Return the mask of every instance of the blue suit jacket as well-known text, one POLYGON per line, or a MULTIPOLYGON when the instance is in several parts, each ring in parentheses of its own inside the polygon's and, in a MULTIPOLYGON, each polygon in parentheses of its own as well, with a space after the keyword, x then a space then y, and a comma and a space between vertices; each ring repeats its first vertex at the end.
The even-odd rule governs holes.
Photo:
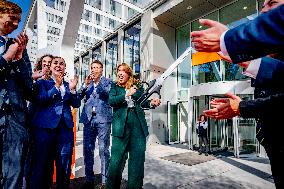
POLYGON ((283 83, 284 63, 278 60, 274 59, 273 61, 269 62, 267 58, 263 58, 259 72, 253 86, 257 87, 268 88, 273 90, 273 94, 266 97, 252 100, 242 101, 240 103, 240 113, 242 117, 263 118, 271 117, 275 118, 283 116, 283 112, 278 110, 278 107, 284 107, 284 88, 283 83))
POLYGON ((279 53, 284 52, 284 17, 284 5, 282 5, 266 13, 259 16, 253 20, 247 23, 234 28, 227 31, 224 37, 226 47, 229 54, 233 62, 237 63, 262 57, 268 54, 275 53, 279 53))
POLYGON ((96 119, 95 121, 99 123, 111 123, 113 117, 112 113, 112 109, 108 102, 109 97, 109 93, 111 86, 112 81, 111 80, 104 77, 103 76, 95 89, 92 81, 85 89, 82 84, 82 86, 78 92, 78 95, 79 93, 81 99, 85 98, 85 102, 80 118, 80 123, 87 124, 91 121, 92 115, 92 111, 93 107, 95 107, 96 115, 92 118, 96 119), (95 93, 94 92, 93 94, 94 90, 96 90, 95 93), (93 97, 91 96, 95 94, 93 97))
POLYGON ((73 124, 74 126, 71 110, 71 106, 75 108, 80 107, 80 99, 78 94, 74 94, 70 93, 69 84, 64 81, 65 91, 66 89, 63 99, 62 98, 60 92, 56 89, 54 79, 44 80, 37 80, 36 85, 38 89, 38 93, 36 98, 36 102, 35 111, 32 122, 33 126, 43 128, 50 128, 52 129, 57 127, 62 117, 64 118, 66 126, 69 128, 73 128, 73 124))
MULTIPOLYGON (((32 88, 31 69, 29 59, 25 50, 22 59, 18 61, 14 62, 8 62, 0 55, 0 93, 4 88, 8 92, 9 98, 9 103, 13 113, 10 113, 13 120, 23 126, 26 126, 27 116, 27 107, 26 100, 31 100, 32 88)), ((11 44, 12 38, 11 40, 10 38, 6 45, 6 50, 11 44)), ((2 103, 3 99, 2 95, 0 95, 0 103, 2 103)))

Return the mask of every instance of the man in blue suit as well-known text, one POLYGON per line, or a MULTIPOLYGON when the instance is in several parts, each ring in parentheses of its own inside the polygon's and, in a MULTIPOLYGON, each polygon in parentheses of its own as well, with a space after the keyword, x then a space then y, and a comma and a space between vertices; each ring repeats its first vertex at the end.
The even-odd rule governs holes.
POLYGON ((101 161, 102 186, 104 186, 106 182, 106 172, 108 168, 110 155, 109 149, 110 141, 110 134, 112 118, 112 109, 108 102, 109 94, 110 89, 112 81, 102 76, 103 69, 103 65, 100 61, 96 60, 91 64, 91 73, 85 80, 84 84, 78 92, 82 100, 84 98, 85 103, 80 118, 80 122, 84 124, 83 144, 84 154, 85 172, 87 180, 83 187, 84 188, 93 188, 94 180, 94 174, 93 169, 94 161, 94 157, 95 141, 98 136, 99 153, 101 161))
MULTIPOLYGON (((277 54, 272 57, 264 57, 250 62, 249 67, 252 72, 251 76, 255 78, 253 85, 255 88, 255 94, 256 100, 243 101, 238 97, 232 94, 227 94, 228 99, 216 99, 211 102, 213 109, 205 111, 208 116, 219 119, 226 119, 239 115, 243 117, 252 117, 257 118, 258 125, 263 132, 257 132, 262 134, 260 142, 263 144, 270 159, 272 173, 274 178, 275 184, 277 188, 283 188, 283 176, 281 168, 283 165, 283 156, 282 133, 276 127, 282 124, 278 122, 282 114, 276 110, 278 106, 283 107, 283 94, 284 90, 283 83, 283 77, 284 69, 283 56, 277 54)), ((283 21, 283 0, 265 0, 262 11, 263 13, 278 6, 280 6, 269 13, 263 14, 250 23, 241 26, 228 31, 221 36, 220 44, 212 41, 209 38, 208 30, 219 31, 212 35, 216 37, 221 30, 227 30, 225 26, 219 23, 208 20, 204 22, 211 27, 206 31, 194 32, 192 36, 197 49, 203 51, 213 51, 220 48, 224 54, 228 54, 234 62, 239 62, 261 56, 271 52, 282 52, 281 43, 283 43, 283 30, 281 22, 283 21), (262 29, 260 31, 256 29, 262 29)))
POLYGON ((28 137, 27 128, 27 107, 26 100, 30 100, 31 88, 32 88, 31 71, 30 65, 27 64, 26 60, 28 60, 27 54, 24 53, 28 39, 25 34, 21 34, 15 39, 10 39, 6 36, 12 32, 17 28, 21 18, 22 9, 17 5, 7 1, 0 1, 0 188, 22 188, 23 165, 28 137))
POLYGON ((71 106, 74 108, 79 108, 81 100, 75 90, 78 79, 76 76, 69 83, 63 80, 66 64, 63 58, 59 57, 53 57, 50 69, 52 73, 51 78, 47 80, 38 80, 36 83, 38 90, 33 118, 32 121, 33 129, 32 133, 33 137, 33 149, 31 165, 31 181, 30 185, 32 189, 50 189, 52 185, 53 167, 55 160, 56 168, 56 188, 61 189, 68 189, 69 185, 71 170, 72 156, 74 144, 74 137, 73 128, 74 124, 71 110, 71 106))

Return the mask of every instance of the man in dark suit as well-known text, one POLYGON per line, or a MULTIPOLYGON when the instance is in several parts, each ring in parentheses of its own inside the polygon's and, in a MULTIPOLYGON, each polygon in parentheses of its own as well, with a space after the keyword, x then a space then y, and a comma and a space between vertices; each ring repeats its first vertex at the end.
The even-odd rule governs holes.
MULTIPOLYGON (((211 102, 213 109, 204 112, 207 116, 219 119, 226 119, 239 115, 243 117, 252 117, 257 118, 258 127, 262 129, 256 134, 263 139, 260 141, 264 146, 269 157, 273 176, 277 188, 283 188, 283 177, 280 169, 283 165, 283 147, 281 139, 281 132, 275 128, 279 124, 279 118, 281 115, 276 109, 276 107, 283 105, 283 94, 284 90, 282 82, 283 80, 282 76, 284 72, 284 63, 279 60, 282 56, 276 55, 274 58, 266 57, 253 61, 255 71, 253 85, 256 88, 255 93, 256 100, 243 101, 238 97, 232 94, 227 94, 230 99, 216 99, 211 102)), ((221 40, 220 47, 223 53, 228 53, 234 62, 239 62, 263 55, 269 52, 281 52, 283 48, 279 48, 281 44, 284 32, 281 28, 282 25, 277 26, 283 17, 283 5, 284 1, 280 0, 273 1, 265 0, 262 12, 265 12, 278 6, 275 10, 260 16, 254 21, 228 31, 222 35, 221 40), (276 34, 271 33, 270 27, 275 27, 276 34), (264 26, 270 29, 263 30, 256 32, 259 29, 264 26), (250 43, 240 43, 245 40, 250 43), (260 45, 264 43, 268 45, 260 45), (264 24, 269 23, 269 25, 264 24)), ((198 50, 204 51, 210 51, 219 47, 215 45, 202 41, 210 35, 204 34, 210 30, 215 29, 226 30, 224 26, 216 22, 206 20, 212 28, 206 31, 196 32, 192 34, 193 40, 198 50)))
POLYGON ((17 5, 7 1, 0 1, 0 94, 0 155, 0 159, 1 177, 0 188, 19 188, 22 186, 23 166, 25 155, 25 150, 28 137, 26 127, 26 121, 27 109, 26 100, 30 97, 32 84, 30 66, 26 64, 27 57, 22 56, 28 40, 25 34, 20 35, 13 41, 7 38, 7 35, 13 32, 17 28, 21 18, 22 9, 17 5))
POLYGON ((106 182, 106 174, 108 167, 110 155, 109 149, 110 141, 110 134, 112 118, 112 109, 108 102, 109 97, 109 93, 112 81, 111 79, 108 79, 102 76, 103 69, 103 65, 100 61, 96 60, 91 64, 91 73, 86 79, 83 85, 78 92, 81 98, 81 99, 85 98, 85 102, 80 118, 80 122, 84 124, 83 143, 84 152, 85 173, 87 180, 83 188, 93 188, 94 182, 94 173, 93 169, 94 161, 94 154, 96 138, 98 138, 99 152, 101 163, 102 187, 106 182))

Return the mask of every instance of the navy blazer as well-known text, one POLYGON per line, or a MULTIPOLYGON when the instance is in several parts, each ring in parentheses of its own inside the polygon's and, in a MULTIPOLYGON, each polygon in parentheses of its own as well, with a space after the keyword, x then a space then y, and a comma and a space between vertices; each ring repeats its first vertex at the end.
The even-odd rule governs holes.
POLYGON ((266 13, 262 14, 253 20, 249 22, 227 31, 224 37, 224 39, 227 51, 234 63, 237 63, 262 57, 268 54, 275 53, 279 53, 284 52, 284 17, 284 4, 266 13))
MULTIPOLYGON (((23 126, 26 126, 27 116, 27 107, 26 100, 30 100, 32 92, 32 86, 31 71, 30 62, 25 62, 29 60, 27 53, 24 50, 23 58, 17 61, 13 62, 8 62, 0 55, 0 92, 2 92, 5 88, 8 93, 9 99, 9 103, 12 111, 11 116, 13 120, 23 126)), ((10 38, 6 45, 6 51, 11 44, 11 40, 10 38)), ((3 97, 4 96, 0 95, 0 103, 4 102, 3 101, 3 97)))
POLYGON ((94 118, 96 122, 101 123, 111 123, 113 117, 112 113, 112 109, 108 102, 109 97, 109 93, 111 86, 112 80, 104 77, 102 77, 96 88, 95 94, 93 97, 91 96, 95 90, 93 80, 85 89, 83 86, 79 89, 78 94, 79 94, 81 99, 85 98, 85 102, 80 118, 80 123, 87 124, 91 121, 92 115, 92 110, 94 106, 95 108, 96 114, 94 118))
POLYGON ((36 98, 36 102, 35 111, 32 121, 33 126, 43 128, 49 128, 53 129, 57 127, 62 117, 64 118, 66 126, 69 128, 73 128, 74 125, 71 111, 71 107, 76 108, 80 107, 80 99, 78 94, 71 94, 69 87, 69 83, 64 81, 65 90, 65 94, 62 99, 61 94, 55 86, 55 83, 53 79, 45 80, 37 80, 36 85, 38 89, 38 93, 36 98))

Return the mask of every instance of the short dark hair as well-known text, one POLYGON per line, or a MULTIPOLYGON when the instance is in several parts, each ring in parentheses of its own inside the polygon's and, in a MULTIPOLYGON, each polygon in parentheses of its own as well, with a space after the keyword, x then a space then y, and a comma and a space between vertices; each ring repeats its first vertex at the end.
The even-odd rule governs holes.
POLYGON ((95 64, 100 64, 103 69, 103 63, 102 62, 98 60, 94 60, 91 64, 91 65, 97 63, 95 64))
POLYGON ((22 12, 22 10, 20 6, 15 3, 8 1, 6 1, 0 0, 0 14, 21 14, 22 12))

